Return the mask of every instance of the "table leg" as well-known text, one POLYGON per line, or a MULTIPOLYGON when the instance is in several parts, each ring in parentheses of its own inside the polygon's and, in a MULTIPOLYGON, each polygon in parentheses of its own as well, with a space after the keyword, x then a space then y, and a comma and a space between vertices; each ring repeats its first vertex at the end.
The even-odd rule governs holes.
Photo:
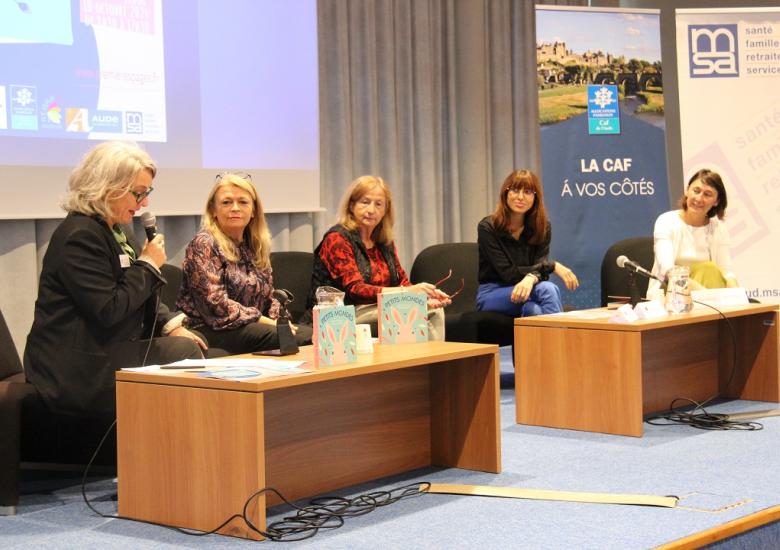
MULTIPOLYGON (((127 517, 200 530, 211 530, 234 514, 241 512, 246 500, 254 491, 265 486, 263 393, 256 393, 125 382, 117 382, 117 414, 119 514, 127 517)), ((263 538, 247 527, 243 520, 236 519, 220 530, 221 534, 257 539, 263 538)), ((265 496, 260 496, 249 509, 250 520, 260 529, 265 529, 265 496)))
POLYGON ((432 464, 499 473, 501 468, 500 422, 499 399, 499 366, 498 353, 431 365, 431 436, 432 464))

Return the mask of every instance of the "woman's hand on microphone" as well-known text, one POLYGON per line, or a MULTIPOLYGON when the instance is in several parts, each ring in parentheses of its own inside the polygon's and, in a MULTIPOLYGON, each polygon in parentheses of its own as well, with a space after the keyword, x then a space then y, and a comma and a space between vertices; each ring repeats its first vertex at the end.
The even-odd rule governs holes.
POLYGON ((142 255, 148 258, 159 268, 166 262, 167 258, 164 246, 164 234, 157 234, 151 241, 147 241, 142 251, 142 255))

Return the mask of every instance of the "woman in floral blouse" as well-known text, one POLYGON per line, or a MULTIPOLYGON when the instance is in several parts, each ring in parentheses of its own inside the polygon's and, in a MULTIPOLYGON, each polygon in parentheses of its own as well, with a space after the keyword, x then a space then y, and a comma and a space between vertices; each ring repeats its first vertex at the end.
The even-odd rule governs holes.
MULTIPOLYGON (((272 297, 273 283, 270 261, 270 236, 259 197, 248 174, 223 173, 219 175, 208 197, 201 230, 187 246, 183 268, 183 279, 176 307, 187 315, 183 325, 204 335, 211 346, 224 349, 230 353, 243 353, 279 348, 275 320, 280 316, 280 303, 272 297)), ((296 339, 302 344, 311 342, 311 327, 300 326, 296 332, 296 339)))

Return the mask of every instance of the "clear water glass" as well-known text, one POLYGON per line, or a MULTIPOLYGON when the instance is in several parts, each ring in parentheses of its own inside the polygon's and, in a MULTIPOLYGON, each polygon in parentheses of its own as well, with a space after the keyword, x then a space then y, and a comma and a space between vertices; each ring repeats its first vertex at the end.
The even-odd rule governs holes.
POLYGON ((676 266, 668 272, 668 279, 665 305, 668 312, 674 314, 685 313, 690 312, 693 308, 690 283, 690 268, 687 266, 676 266))

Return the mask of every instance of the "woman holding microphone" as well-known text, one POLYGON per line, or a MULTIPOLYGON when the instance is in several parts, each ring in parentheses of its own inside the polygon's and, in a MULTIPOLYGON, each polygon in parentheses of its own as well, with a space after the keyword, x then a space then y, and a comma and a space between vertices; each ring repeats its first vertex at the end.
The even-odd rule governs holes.
POLYGON ((180 326, 166 325, 175 316, 159 301, 159 289, 165 282, 158 269, 166 260, 163 235, 157 235, 139 251, 123 229, 141 208, 148 206, 156 167, 147 153, 134 144, 122 142, 105 142, 90 150, 70 175, 68 192, 63 202, 67 215, 53 233, 43 260, 32 328, 28 336, 24 357, 25 373, 50 408, 59 413, 83 416, 101 416, 115 412, 115 371, 125 367, 167 363, 186 358, 199 358, 205 344, 199 336, 180 326))

